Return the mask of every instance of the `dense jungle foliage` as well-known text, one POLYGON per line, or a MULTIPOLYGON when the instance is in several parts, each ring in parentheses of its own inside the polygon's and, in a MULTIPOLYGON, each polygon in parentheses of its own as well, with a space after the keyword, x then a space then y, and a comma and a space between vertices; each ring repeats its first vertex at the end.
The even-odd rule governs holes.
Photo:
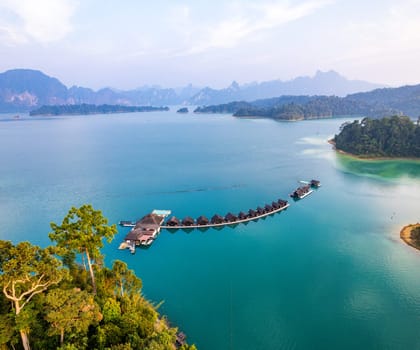
POLYGON ((71 115, 79 115, 100 114, 123 113, 143 112, 162 111, 169 111, 168 107, 137 106, 109 105, 105 104, 103 105, 81 104, 75 105, 44 105, 30 112, 30 116, 36 116, 41 115, 48 116, 71 115))
POLYGON ((337 149, 359 156, 368 157, 409 157, 420 158, 420 118, 415 124, 409 117, 401 116, 395 116, 379 119, 373 119, 365 118, 360 121, 356 120, 350 123, 346 123, 341 126, 339 134, 335 136, 334 141, 337 149))

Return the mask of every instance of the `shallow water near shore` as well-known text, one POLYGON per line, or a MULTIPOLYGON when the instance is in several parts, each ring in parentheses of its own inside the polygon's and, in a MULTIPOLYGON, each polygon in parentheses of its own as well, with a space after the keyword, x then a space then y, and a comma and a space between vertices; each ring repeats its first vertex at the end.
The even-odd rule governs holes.
POLYGON ((295 202, 285 211, 246 225, 216 229, 170 232, 163 230, 150 249, 138 249, 135 255, 116 249, 128 230, 122 227, 113 242, 104 248, 107 265, 115 259, 124 260, 143 280, 145 296, 156 302, 165 301, 159 310, 188 335, 188 340, 204 350, 217 349, 420 349, 420 281, 418 269, 420 254, 400 241, 399 232, 404 225, 420 221, 420 174, 417 166, 400 160, 391 170, 370 163, 352 164, 335 153, 327 142, 337 131, 345 119, 307 121, 294 123, 277 123, 271 120, 239 119, 226 115, 181 115, 171 112, 161 112, 31 119, 25 117, 17 121, 6 121, 8 116, 0 116, 0 239, 27 240, 40 245, 48 245, 49 221, 61 222, 70 207, 89 203, 101 210, 111 223, 138 218, 154 209, 170 209, 176 217, 236 213, 284 198, 299 185, 298 180, 320 179, 322 187, 303 200, 295 202))
POLYGON ((394 180, 403 177, 407 177, 418 178, 420 173, 420 160, 402 159, 391 160, 391 159, 368 160, 360 159, 347 155, 337 154, 337 160, 343 171, 359 175, 394 180))

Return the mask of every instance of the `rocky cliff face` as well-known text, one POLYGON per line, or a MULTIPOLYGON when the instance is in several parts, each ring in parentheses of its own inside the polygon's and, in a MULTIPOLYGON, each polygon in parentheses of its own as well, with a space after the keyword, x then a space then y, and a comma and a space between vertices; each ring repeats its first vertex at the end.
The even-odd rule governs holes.
POLYGON ((54 104, 65 103, 67 96, 67 87, 54 78, 48 76, 39 71, 23 69, 15 69, 0 74, 0 110, 4 111, 29 110, 30 108, 45 104, 54 104))
POLYGON ((57 79, 46 75, 40 71, 25 69, 15 69, 0 74, 0 112, 7 112, 30 111, 43 105, 84 104, 104 105, 102 104, 133 106, 145 105, 148 106, 157 106, 181 104, 186 102, 191 96, 198 92, 199 89, 189 86, 185 88, 181 88, 177 91, 174 89, 164 89, 156 87, 146 87, 128 91, 120 91, 109 88, 104 88, 97 91, 87 88, 74 86, 69 89, 57 79))

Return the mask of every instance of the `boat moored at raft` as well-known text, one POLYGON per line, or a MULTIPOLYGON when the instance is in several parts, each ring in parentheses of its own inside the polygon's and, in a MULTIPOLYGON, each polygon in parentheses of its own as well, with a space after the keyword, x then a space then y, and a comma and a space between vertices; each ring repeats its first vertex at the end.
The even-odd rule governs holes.
POLYGON ((136 224, 136 222, 134 221, 119 221, 119 225, 125 227, 134 227, 136 224))

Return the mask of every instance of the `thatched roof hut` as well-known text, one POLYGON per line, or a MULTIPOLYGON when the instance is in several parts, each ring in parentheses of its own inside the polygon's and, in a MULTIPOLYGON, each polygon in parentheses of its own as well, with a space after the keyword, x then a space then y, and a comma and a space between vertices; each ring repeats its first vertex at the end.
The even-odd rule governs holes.
POLYGON ((215 214, 211 219, 211 223, 214 224, 220 224, 225 222, 223 221, 225 221, 223 217, 217 214, 215 214))
POLYGON ((182 225, 185 226, 193 226, 195 223, 194 219, 188 216, 186 217, 182 220, 182 225))
POLYGON ((244 220, 248 218, 248 215, 242 211, 238 214, 239 221, 240 220, 244 220))
POLYGON ((205 225, 209 224, 209 219, 206 217, 202 215, 203 216, 201 216, 196 219, 197 225, 205 225))
POLYGON ((169 226, 179 226, 179 219, 174 216, 171 217, 171 218, 167 220, 166 225, 169 226))
POLYGON ((253 209, 249 209, 248 213, 249 215, 247 216, 251 217, 254 217, 258 215, 258 213, 253 209))
POLYGON ((287 205, 288 203, 286 200, 280 199, 279 198, 278 202, 281 208, 282 207, 283 207, 287 205))
POLYGON ((271 205, 273 208, 274 209, 279 209, 280 208, 280 204, 277 202, 273 201, 271 205))
POLYGON ((141 229, 132 229, 125 237, 126 242, 128 240, 133 242, 135 241, 139 241, 141 236, 143 235, 143 233, 141 229))
POLYGON ((226 214, 225 219, 226 222, 234 222, 238 220, 238 217, 230 212, 226 214))
POLYGON ((265 212, 265 210, 259 206, 259 207, 256 208, 256 211, 258 215, 263 215, 265 212))
POLYGON ((140 226, 155 225, 159 226, 161 222, 162 219, 154 214, 148 214, 138 221, 136 226, 140 226))
POLYGON ((266 204, 264 208, 265 212, 268 213, 272 211, 273 211, 273 207, 271 206, 272 205, 266 204))

